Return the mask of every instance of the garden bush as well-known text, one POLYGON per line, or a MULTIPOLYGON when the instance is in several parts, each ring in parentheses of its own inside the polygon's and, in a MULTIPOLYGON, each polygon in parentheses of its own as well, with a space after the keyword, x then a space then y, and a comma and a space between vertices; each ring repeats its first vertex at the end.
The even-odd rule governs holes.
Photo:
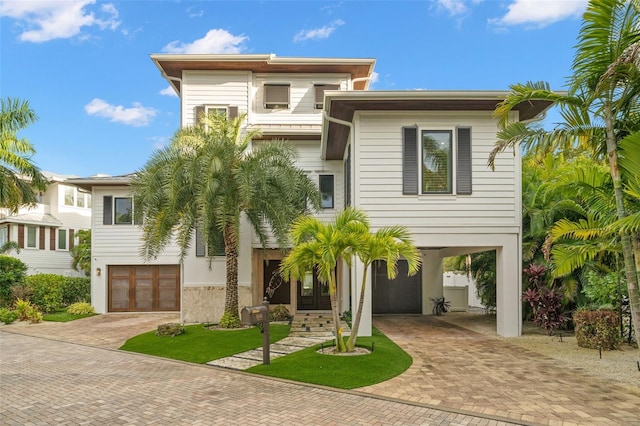
POLYGON ((91 302, 91 279, 88 277, 64 277, 64 284, 62 290, 62 306, 68 306, 77 302, 91 302))
POLYGON ((40 322, 43 318, 42 313, 38 310, 37 306, 34 306, 31 302, 26 300, 18 299, 15 304, 15 308, 14 312, 16 313, 17 317, 20 321, 27 321, 27 320, 31 323, 36 323, 40 322))
POLYGON ((3 306, 7 307, 11 305, 14 300, 11 291, 11 286, 22 283, 26 277, 27 267, 21 260, 10 256, 0 255, 0 306, 3 306))
POLYGON ((93 307, 90 303, 84 302, 77 302, 70 305, 67 309, 67 313, 73 315, 93 314, 95 311, 93 307))
POLYGON ((158 326, 156 332, 156 336, 167 336, 174 337, 181 334, 185 333, 185 328, 181 324, 177 323, 166 323, 158 326))
POLYGON ((26 285, 33 291, 33 295, 31 297, 31 302, 36 305, 45 312, 53 312, 58 308, 63 307, 63 290, 65 282, 65 277, 54 274, 38 274, 29 276, 25 279, 26 285))
POLYGON ((274 307, 270 312, 270 321, 290 321, 292 317, 289 311, 286 306, 280 304, 274 307))
POLYGON ((0 308, 0 322, 2 322, 6 324, 10 324, 14 322, 17 319, 18 315, 16 311, 10 310, 6 308, 0 308))
POLYGON ((601 310, 577 310, 573 315, 573 319, 575 326, 575 333, 578 345, 581 347, 595 349, 601 348, 607 350, 619 349, 622 339, 620 333, 620 318, 618 312, 611 310, 599 309, 601 310))

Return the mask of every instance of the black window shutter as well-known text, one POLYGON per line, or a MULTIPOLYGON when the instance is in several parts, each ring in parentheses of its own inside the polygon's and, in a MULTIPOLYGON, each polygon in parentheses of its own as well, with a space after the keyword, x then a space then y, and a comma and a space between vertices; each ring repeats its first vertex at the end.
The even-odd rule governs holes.
POLYGON ((418 183, 419 179, 418 162, 418 132, 417 125, 413 127, 402 127, 403 143, 403 194, 408 195, 413 195, 418 194, 418 183))
POLYGON ((106 225, 111 225, 113 224, 112 211, 112 205, 113 197, 111 196, 104 196, 103 199, 103 224, 106 225))
POLYGON ((472 193, 472 167, 471 160, 472 156, 471 151, 471 127, 457 127, 457 166, 456 193, 462 195, 468 195, 472 193))
POLYGON ((200 229, 196 228, 195 236, 196 242, 195 240, 196 256, 199 257, 203 257, 206 255, 205 250, 205 245, 202 237, 202 232, 200 229))
POLYGON ((238 117, 238 107, 236 106, 229 106, 228 109, 228 119, 234 119, 238 117))

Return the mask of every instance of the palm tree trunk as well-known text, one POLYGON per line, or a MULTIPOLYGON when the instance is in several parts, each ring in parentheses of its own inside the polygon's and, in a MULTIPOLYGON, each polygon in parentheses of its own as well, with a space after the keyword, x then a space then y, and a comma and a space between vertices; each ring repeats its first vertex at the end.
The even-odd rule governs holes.
POLYGON ((334 330, 336 341, 336 352, 346 352, 346 346, 342 336, 342 329, 340 326, 340 320, 338 311, 337 288, 337 284, 336 280, 335 271, 332 270, 329 285, 329 289, 331 306, 334 325, 334 330))
POLYGON ((364 269, 359 300, 358 307, 351 329, 351 333, 346 345, 347 351, 351 352, 355 350, 356 341, 363 309, 365 296, 366 284, 367 277, 368 265, 364 265, 364 269))
MULTIPOLYGON (((621 179, 618 165, 617 144, 613 123, 613 116, 611 104, 607 103, 605 106, 605 116, 606 138, 607 149, 609 165, 613 183, 616 206, 616 211, 618 219, 624 218, 627 215, 624 207, 624 197, 621 179)), ((634 329, 636 330, 636 338, 640 329, 640 295, 638 289, 638 271, 634 254, 631 237, 628 233, 621 236, 621 243, 623 251, 623 256, 625 264, 625 272, 628 290, 631 315, 634 329)))
POLYGON ((238 305, 238 258, 237 237, 234 225, 227 225, 224 234, 226 265, 226 280, 225 303, 224 315, 228 321, 228 325, 231 326, 235 323, 240 324, 238 305))

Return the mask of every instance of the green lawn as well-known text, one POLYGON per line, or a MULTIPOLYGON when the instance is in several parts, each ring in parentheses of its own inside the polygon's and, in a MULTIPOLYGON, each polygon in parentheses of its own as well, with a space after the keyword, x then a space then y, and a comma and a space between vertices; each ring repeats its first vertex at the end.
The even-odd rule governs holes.
POLYGON ((374 352, 366 355, 348 356, 338 356, 319 353, 320 345, 302 350, 283 357, 272 359, 270 365, 258 365, 245 371, 263 375, 288 379, 301 382, 310 383, 345 389, 351 389, 370 385, 388 380, 406 371, 412 365, 412 359, 408 354, 380 332, 374 328, 372 337, 359 337, 357 341, 359 346, 371 348, 371 343, 374 342, 374 352))
MULTIPOLYGON (((201 364, 238 353, 257 348, 262 346, 262 335, 257 327, 234 330, 210 330, 201 324, 185 326, 185 333, 174 337, 161 337, 155 335, 155 330, 134 337, 128 340, 120 349, 201 364)), ((288 325, 270 324, 270 341, 273 343, 287 336, 290 328, 288 325)))
POLYGON ((96 315, 95 313, 87 314, 78 314, 76 315, 67 313, 66 309, 60 310, 53 313, 43 314, 43 321, 60 322, 66 322, 88 317, 96 315))

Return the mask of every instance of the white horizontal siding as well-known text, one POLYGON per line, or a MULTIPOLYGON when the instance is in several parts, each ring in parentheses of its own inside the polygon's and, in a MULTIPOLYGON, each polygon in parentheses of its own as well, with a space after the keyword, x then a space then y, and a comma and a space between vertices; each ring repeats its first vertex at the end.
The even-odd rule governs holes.
POLYGON ((520 203, 518 199, 520 192, 520 157, 510 152, 501 153, 497 158, 495 171, 487 166, 487 160, 496 140, 496 123, 487 112, 454 113, 450 112, 359 112, 356 117, 354 168, 354 204, 367 211, 374 227, 398 224, 409 226, 413 233, 428 233, 442 227, 468 227, 475 228, 505 226, 512 229, 520 223, 520 203), (416 126, 420 130, 452 130, 454 138, 454 167, 453 184, 455 193, 455 127, 472 127, 472 195, 438 194, 402 195, 402 126, 416 126))
POLYGON ((194 125, 195 121, 195 107, 203 105, 237 106, 239 113, 247 113, 249 109, 249 89, 250 73, 245 71, 233 72, 226 71, 222 72, 214 71, 184 71, 181 89, 182 109, 182 126, 194 125))
POLYGON ((253 74, 252 101, 253 112, 250 123, 258 125, 263 124, 321 124, 322 118, 321 110, 314 109, 315 97, 314 84, 340 84, 340 90, 346 90, 349 74, 253 74), (290 108, 286 110, 272 110, 264 109, 264 84, 290 84, 290 108))

